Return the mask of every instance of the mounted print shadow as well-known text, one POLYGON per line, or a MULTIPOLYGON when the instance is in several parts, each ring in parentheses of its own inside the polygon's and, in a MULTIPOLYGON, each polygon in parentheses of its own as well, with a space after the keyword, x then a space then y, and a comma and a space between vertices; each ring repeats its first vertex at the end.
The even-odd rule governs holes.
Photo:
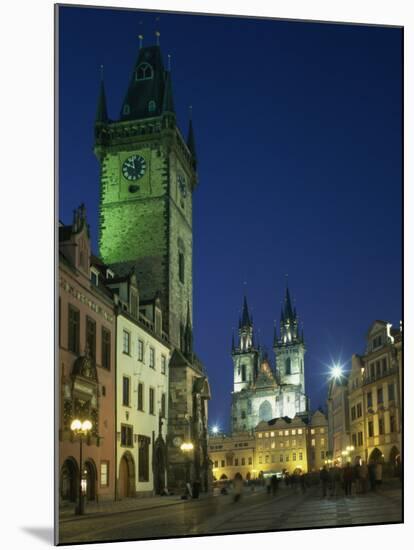
POLYGON ((397 523, 402 523, 402 376, 402 128, 403 28, 199 14, 56 5, 57 114, 58 274, 56 392, 56 544, 70 544, 397 523))

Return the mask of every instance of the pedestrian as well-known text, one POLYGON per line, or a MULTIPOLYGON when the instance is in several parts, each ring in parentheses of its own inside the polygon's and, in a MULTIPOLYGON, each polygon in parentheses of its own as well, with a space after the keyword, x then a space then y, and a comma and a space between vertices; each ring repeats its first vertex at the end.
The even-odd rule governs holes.
POLYGON ((306 492, 306 477, 304 473, 302 472, 300 475, 300 482, 301 490, 303 494, 306 492))
POLYGON ((238 502, 241 498, 243 489, 243 480, 240 474, 236 474, 235 478, 234 479, 234 485, 233 483, 234 489, 234 502, 238 502))
POLYGON ((368 469, 367 465, 365 461, 362 461, 359 471, 359 476, 361 491, 362 494, 366 493, 367 489, 368 475, 368 469))
POLYGON ((277 476, 276 475, 272 475, 271 479, 271 483, 272 495, 275 496, 276 496, 277 492, 278 492, 279 480, 277 476))
POLYGON ((381 462, 377 462, 377 463, 375 466, 375 482, 376 488, 380 488, 380 487, 382 483, 382 464, 381 462))
POLYGON ((324 465, 320 471, 320 479, 322 486, 322 497, 326 497, 327 495, 328 484, 329 484, 331 477, 326 467, 324 465))
POLYGON ((339 496, 342 479, 342 472, 337 462, 334 463, 333 472, 333 489, 332 496, 338 497, 338 494, 339 496))
POLYGON ((289 487, 291 479, 290 481, 290 477, 289 474, 286 470, 284 478, 286 487, 289 487))
POLYGON ((376 466, 374 462, 370 460, 368 467, 368 474, 370 486, 370 490, 375 491, 376 489, 376 466))
POLYGON ((360 473, 361 465, 359 459, 358 462, 354 465, 353 470, 355 485, 355 493, 359 494, 360 493, 362 492, 361 487, 360 473))
POLYGON ((343 480, 345 496, 351 496, 352 494, 352 484, 354 475, 353 470, 353 469, 350 462, 347 462, 347 463, 343 470, 343 480))
POLYGON ((270 476, 267 476, 265 479, 265 483, 267 495, 271 493, 271 481, 270 476))

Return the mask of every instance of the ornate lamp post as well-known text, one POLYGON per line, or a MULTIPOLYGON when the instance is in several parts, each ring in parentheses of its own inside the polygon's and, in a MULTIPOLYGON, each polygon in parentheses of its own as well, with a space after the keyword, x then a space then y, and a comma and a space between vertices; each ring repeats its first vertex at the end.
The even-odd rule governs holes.
POLYGON ((90 420, 86 420, 82 421, 78 419, 74 419, 71 424, 71 429, 75 436, 79 437, 80 446, 79 469, 79 477, 78 500, 78 505, 75 511, 78 515, 84 514, 84 502, 82 493, 83 491, 82 484, 83 466, 82 447, 82 443, 83 437, 87 437, 88 433, 92 428, 92 424, 90 420))

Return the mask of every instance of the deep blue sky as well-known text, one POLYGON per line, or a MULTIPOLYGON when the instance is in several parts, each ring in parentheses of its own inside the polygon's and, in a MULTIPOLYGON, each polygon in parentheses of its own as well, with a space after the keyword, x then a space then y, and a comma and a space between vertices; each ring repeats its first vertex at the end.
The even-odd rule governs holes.
POLYGON ((93 129, 101 67, 103 63, 110 118, 117 119, 138 50, 137 34, 145 34, 144 45, 155 43, 154 31, 159 29, 165 64, 169 52, 172 56, 174 99, 180 127, 187 135, 188 107, 191 103, 199 164, 199 185, 194 195, 194 314, 195 348, 208 370, 213 396, 210 406, 210 423, 228 427, 233 372, 230 352, 232 327, 236 327, 245 291, 261 341, 271 351, 274 319, 278 321, 288 273, 289 286, 304 328, 307 347, 305 362, 307 388, 313 409, 325 403, 327 366, 335 359, 350 366, 351 353, 364 353, 366 331, 376 318, 398 324, 402 314, 401 255, 402 164, 401 29, 207 16, 180 15, 68 7, 60 9, 60 79, 59 92, 60 110, 60 219, 70 223, 73 207, 85 202, 96 251, 99 186, 98 163, 93 154, 93 129))

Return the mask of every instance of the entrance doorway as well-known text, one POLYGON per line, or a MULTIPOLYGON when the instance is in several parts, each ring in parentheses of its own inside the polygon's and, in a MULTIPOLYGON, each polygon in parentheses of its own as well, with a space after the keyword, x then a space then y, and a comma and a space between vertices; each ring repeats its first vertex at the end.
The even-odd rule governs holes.
POLYGON ((96 468, 94 462, 89 458, 84 464, 84 479, 86 479, 86 498, 88 501, 92 501, 96 499, 96 489, 97 475, 96 468))
POLYGON ((62 501, 71 502, 75 502, 77 498, 78 490, 79 470, 75 459, 71 457, 66 459, 62 466, 61 470, 60 479, 60 494, 62 501))
POLYGON ((118 493, 120 498, 125 498, 135 496, 135 466, 133 458, 130 452, 126 451, 121 459, 119 469, 119 474, 118 493))

